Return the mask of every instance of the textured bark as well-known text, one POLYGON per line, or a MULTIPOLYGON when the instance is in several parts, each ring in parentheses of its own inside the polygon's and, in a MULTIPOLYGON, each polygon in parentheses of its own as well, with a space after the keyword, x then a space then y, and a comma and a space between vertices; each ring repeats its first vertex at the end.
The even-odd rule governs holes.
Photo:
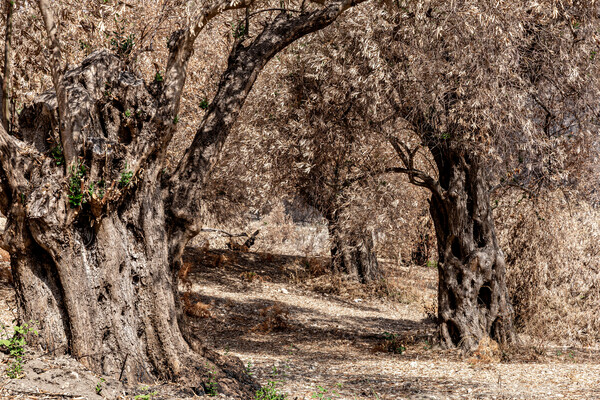
POLYGON ((486 172, 479 157, 465 153, 447 143, 439 143, 430 148, 437 164, 442 192, 433 192, 430 209, 437 236, 439 261, 438 268, 439 274, 438 315, 442 342, 449 347, 459 346, 467 350, 472 350, 484 336, 489 336, 502 344, 514 340, 513 313, 506 286, 504 255, 498 246, 489 199, 486 172))
MULTIPOLYGON (((203 347, 187 330, 179 299, 177 278, 183 248, 200 227, 201 210, 193 206, 215 161, 260 70, 270 58, 293 41, 330 23, 354 2, 334 2, 320 10, 295 16, 282 13, 245 47, 241 39, 233 49, 228 68, 220 82, 217 95, 193 143, 173 176, 164 177, 166 150, 176 128, 176 116, 194 39, 201 24, 173 35, 170 42, 169 70, 164 83, 148 85, 126 69, 119 58, 104 51, 93 52, 74 69, 64 70, 55 22, 47 0, 38 0, 50 42, 50 63, 55 91, 41 94, 33 105, 21 113, 18 132, 13 135, 0 126, 0 206, 8 221, 2 244, 12 255, 20 321, 38 321, 40 335, 30 340, 51 353, 69 353, 96 372, 123 377, 130 381, 177 380, 202 389, 212 375, 223 392, 241 398, 252 398, 257 386, 238 359, 223 357, 203 347), (63 148, 64 160, 55 150, 63 148)), ((216 14, 216 10, 199 19, 203 23, 216 14)))
POLYGON ((12 76, 13 70, 12 32, 13 30, 12 25, 14 6, 14 0, 5 0, 5 14, 6 18, 5 33, 4 66, 2 85, 1 112, 2 123, 6 131, 11 131, 10 122, 11 115, 10 110, 10 100, 12 93, 12 76))
MULTIPOLYGON (((70 115, 81 135, 83 161, 87 166, 84 176, 75 186, 85 193, 86 202, 76 206, 68 198, 72 186, 73 170, 42 154, 40 143, 59 141, 52 122, 58 118, 56 97, 50 93, 40 96, 32 109, 24 111, 21 123, 24 138, 31 138, 30 149, 32 164, 40 163, 39 167, 28 168, 29 177, 17 176, 15 180, 22 179, 21 192, 13 190, 12 197, 17 199, 8 210, 8 224, 4 235, 5 245, 11 253, 21 322, 38 321, 40 336, 30 338, 45 350, 54 353, 70 353, 94 371, 123 378, 133 382, 150 382, 157 378, 181 381, 200 388, 213 368, 224 392, 240 396, 250 396, 256 387, 252 379, 246 376, 241 362, 223 358, 202 347, 201 343, 188 343, 182 331, 183 314, 178 301, 177 283, 168 252, 163 193, 160 181, 162 165, 155 157, 156 150, 144 143, 160 133, 151 122, 158 105, 141 80, 121 70, 120 60, 104 51, 91 54, 79 67, 65 73, 62 84, 68 93, 70 115), (123 184, 122 176, 134 162, 142 165, 131 183, 123 184), (42 118, 30 117, 35 109, 42 118), (132 110, 130 117, 125 115, 124 110, 132 110)), ((3 133, 8 143, 15 139, 3 133)))

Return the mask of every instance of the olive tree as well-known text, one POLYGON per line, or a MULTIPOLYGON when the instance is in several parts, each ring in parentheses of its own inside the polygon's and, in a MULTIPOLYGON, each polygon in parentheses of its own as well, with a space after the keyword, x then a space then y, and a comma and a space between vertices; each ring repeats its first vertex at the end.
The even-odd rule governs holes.
MULTIPOLYGON (((356 21, 338 21, 342 28, 320 33, 332 45, 308 50, 296 71, 321 92, 327 101, 302 100, 300 116, 295 125, 326 147, 337 140, 350 150, 344 160, 351 165, 362 154, 380 154, 378 162, 362 163, 354 175, 383 176, 389 173, 406 175, 410 183, 430 192, 430 214, 435 227, 438 251, 438 320, 442 344, 472 350, 485 335, 506 344, 515 338, 513 323, 514 314, 506 284, 506 262, 496 236, 490 193, 500 186, 519 186, 526 190, 563 184, 576 177, 572 160, 585 158, 586 149, 594 148, 598 108, 597 9, 593 4, 567 4, 515 2, 415 0, 393 5, 369 14, 378 18, 359 18, 361 29, 354 29, 356 21), (310 128, 319 124, 329 112, 344 118, 324 119, 327 130, 310 128), (395 154, 395 159, 378 149, 384 144, 395 154), (334 108, 341 98, 345 99, 345 107, 334 108), (347 82, 344 77, 354 73, 357 77, 347 82)), ((302 97, 290 95, 292 101, 302 97)))
POLYGON ((53 89, 37 97, 35 103, 22 111, 14 133, 0 127, 0 211, 9 218, 2 244, 11 254, 20 320, 38 320, 40 335, 34 340, 49 352, 69 353, 96 372, 126 377, 131 381, 147 381, 155 378, 187 380, 215 371, 223 392, 248 396, 254 381, 245 374, 240 362, 225 358, 193 342, 186 331, 178 299, 177 278, 185 245, 200 231, 203 205, 201 193, 224 144, 260 72, 271 58, 295 40, 329 25, 346 10, 362 1, 342 0, 282 7, 248 10, 253 1, 203 2, 192 12, 187 25, 169 35, 168 58, 160 78, 149 84, 133 72, 122 58, 106 50, 96 50, 73 67, 68 66, 58 32, 60 25, 49 0, 37 1, 46 32, 53 89), (191 143, 172 170, 166 170, 167 149, 178 127, 181 99, 196 41, 204 27, 216 16, 231 9, 246 9, 246 16, 234 32, 235 39, 215 93, 191 143), (263 24, 250 34, 251 18, 260 14, 263 24))

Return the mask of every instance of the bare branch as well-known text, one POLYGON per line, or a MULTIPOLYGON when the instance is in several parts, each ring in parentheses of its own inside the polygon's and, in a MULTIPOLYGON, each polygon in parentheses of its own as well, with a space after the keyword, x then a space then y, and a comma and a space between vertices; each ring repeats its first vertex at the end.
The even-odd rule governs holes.
POLYGON ((423 171, 419 170, 414 167, 414 157, 419 148, 417 147, 411 150, 407 145, 393 136, 389 136, 388 140, 398 155, 405 167, 395 167, 384 170, 386 172, 390 172, 403 173, 408 175, 410 183, 414 184, 414 185, 427 188, 435 195, 443 199, 445 192, 438 181, 423 171))
POLYGON ((210 170, 217 160, 221 150, 253 85, 261 70, 271 58, 295 40, 329 25, 344 11, 350 7, 363 1, 342 0, 333 2, 321 9, 296 16, 281 12, 247 47, 242 41, 238 41, 230 54, 228 67, 222 76, 217 93, 190 147, 186 152, 168 183, 171 196, 171 214, 179 232, 171 236, 181 236, 174 241, 185 242, 199 231, 200 213, 202 206, 200 193, 205 183, 210 170))
POLYGON ((38 0, 38 5, 43 18, 48 38, 50 54, 50 64, 53 84, 57 95, 58 113, 60 122, 59 127, 63 151, 67 167, 72 164, 75 160, 77 156, 71 127, 67 120, 68 101, 66 89, 62 81, 66 67, 62 58, 61 50, 58 36, 57 27, 51 7, 48 0, 38 0))
POLYGON ((2 123, 6 131, 10 131, 11 127, 9 126, 10 114, 10 98, 12 94, 12 88, 11 86, 13 70, 12 39, 12 31, 14 4, 12 0, 6 0, 6 17, 5 40, 4 63, 4 70, 2 84, 2 98, 1 111, 2 123))
MULTIPOLYGON (((204 7, 189 27, 183 30, 174 32, 169 41, 169 56, 166 67, 164 85, 159 102, 161 107, 159 115, 164 121, 165 125, 169 126, 170 121, 172 121, 177 114, 179 107, 180 99, 187 75, 187 68, 190 58, 193 53, 195 41, 200 33, 206 26, 208 22, 221 13, 227 10, 237 9, 247 7, 251 5, 254 0, 246 0, 246 1, 226 3, 218 2, 214 2, 204 7)), ((163 139, 166 144, 170 140, 174 131, 173 126, 165 135, 163 139)))

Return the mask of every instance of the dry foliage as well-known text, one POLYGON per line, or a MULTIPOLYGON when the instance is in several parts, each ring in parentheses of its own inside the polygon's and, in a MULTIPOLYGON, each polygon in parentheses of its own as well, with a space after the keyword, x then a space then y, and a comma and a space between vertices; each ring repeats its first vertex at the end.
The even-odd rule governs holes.
POLYGON ((277 303, 273 305, 262 309, 261 308, 260 315, 263 321, 251 329, 252 332, 257 332, 263 334, 269 333, 273 331, 284 330, 289 328, 288 320, 289 310, 283 305, 277 303))
POLYGON ((534 200, 518 191, 500 200, 495 211, 498 223, 499 238, 506 253, 508 263, 508 284, 517 316, 516 324, 524 333, 569 345, 578 344, 591 345, 600 341, 600 317, 597 312, 600 308, 600 248, 598 240, 600 236, 600 211, 586 202, 575 199, 568 201, 565 192, 552 192, 534 200))
POLYGON ((188 290, 192 287, 192 283, 188 276, 191 270, 192 264, 188 262, 184 262, 183 265, 179 271, 178 274, 179 281, 183 284, 186 289, 188 290))
POLYGON ((501 361, 502 353, 500 347, 497 342, 492 339, 488 337, 484 337, 484 338, 480 340, 479 344, 468 360, 469 363, 474 364, 483 364, 496 363, 501 361))
POLYGON ((193 293, 189 292, 185 292, 182 297, 183 303, 183 308, 186 314, 194 317, 201 318, 211 318, 212 316, 210 310, 213 306, 194 300, 193 293))

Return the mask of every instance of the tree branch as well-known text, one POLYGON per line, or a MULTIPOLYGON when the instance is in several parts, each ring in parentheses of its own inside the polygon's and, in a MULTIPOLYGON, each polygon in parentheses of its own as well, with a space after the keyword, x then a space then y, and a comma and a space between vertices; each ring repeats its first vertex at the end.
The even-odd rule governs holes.
POLYGON ((208 22, 221 13, 227 10, 237 9, 250 6, 254 0, 246 0, 238 2, 236 1, 230 2, 214 2, 204 7, 187 29, 174 32, 171 37, 168 43, 169 55, 165 71, 164 84, 159 100, 159 111, 158 116, 167 128, 162 139, 164 148, 169 142, 175 132, 174 121, 178 112, 182 92, 186 81, 188 64, 193 53, 195 41, 200 33, 206 26, 208 22))
POLYGON ((38 0, 38 5, 43 18, 48 38, 50 54, 50 63, 52 79, 56 93, 58 109, 59 127, 61 142, 67 167, 75 162, 77 155, 75 147, 71 124, 67 118, 68 112, 68 103, 67 92, 63 80, 64 72, 66 68, 63 61, 58 36, 57 27, 51 7, 48 0, 38 0))
POLYGON ((36 159, 40 158, 40 154, 13 136, 9 135, 0 123, 0 183, 2 186, 0 195, 4 198, 0 199, 0 203, 10 202, 14 194, 25 193, 28 183, 26 177, 29 173, 36 159))
POLYGON ((14 7, 14 4, 12 0, 6 0, 6 17, 5 40, 4 63, 4 70, 2 82, 2 96, 1 113, 2 123, 6 131, 10 132, 11 128, 9 124, 10 116, 10 98, 12 90, 11 83, 13 59, 12 54, 12 23, 14 7))
POLYGON ((167 183, 170 194, 170 206, 172 225, 178 231, 171 234, 174 241, 186 242, 200 230, 201 191, 206 182, 210 170, 215 163, 226 139, 259 73, 271 58, 295 40, 329 25, 345 10, 365 0, 340 0, 332 2, 327 6, 318 10, 293 16, 288 13, 281 13, 270 22, 258 36, 246 47, 241 39, 234 45, 228 61, 228 67, 222 76, 217 93, 190 147, 184 155, 175 171, 167 183))
POLYGON ((407 145, 393 136, 389 136, 388 140, 398 155, 405 167, 395 167, 386 169, 386 172, 394 172, 407 174, 411 184, 429 189, 434 195, 443 198, 445 192, 437 180, 426 173, 414 167, 414 156, 418 150, 418 146, 411 150, 407 145))

